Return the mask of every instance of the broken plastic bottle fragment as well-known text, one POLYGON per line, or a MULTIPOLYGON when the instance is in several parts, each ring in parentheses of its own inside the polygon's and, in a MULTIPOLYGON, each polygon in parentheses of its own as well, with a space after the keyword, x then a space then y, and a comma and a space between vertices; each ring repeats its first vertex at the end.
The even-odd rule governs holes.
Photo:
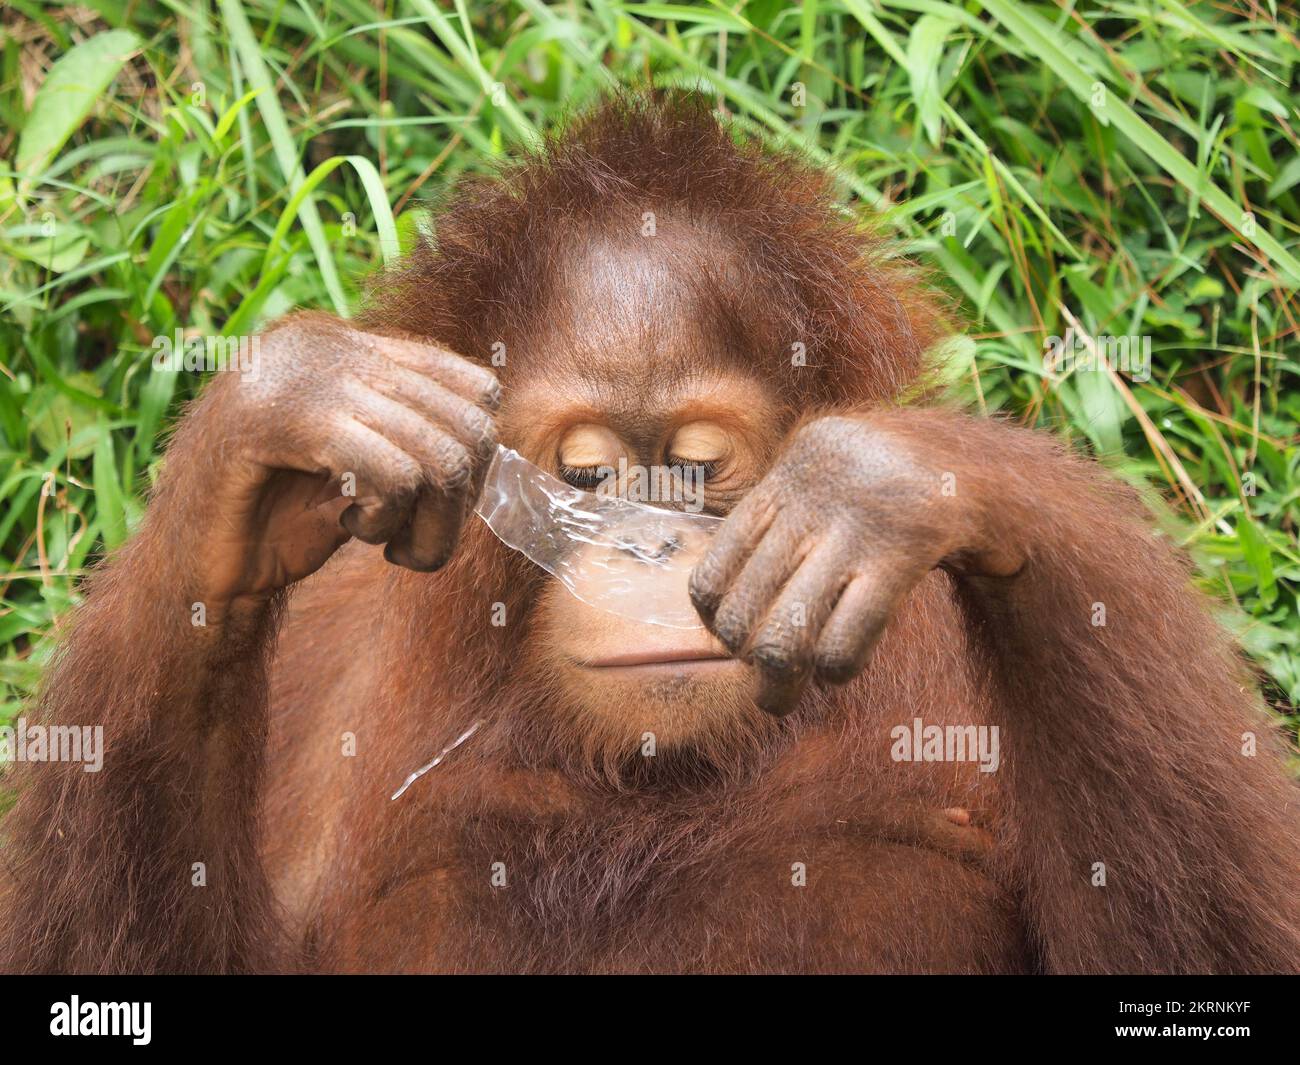
POLYGON ((674 628, 702 628, 687 589, 690 574, 723 519, 710 515, 663 509, 614 496, 579 490, 546 473, 509 448, 499 447, 488 472, 476 512, 502 541, 557 578, 575 597, 592 606, 629 619, 674 628))
POLYGON ((441 750, 435 758, 410 774, 401 786, 391 797, 390 801, 398 799, 415 781, 442 762, 446 755, 469 739, 485 722, 481 719, 476 721, 457 738, 441 750))

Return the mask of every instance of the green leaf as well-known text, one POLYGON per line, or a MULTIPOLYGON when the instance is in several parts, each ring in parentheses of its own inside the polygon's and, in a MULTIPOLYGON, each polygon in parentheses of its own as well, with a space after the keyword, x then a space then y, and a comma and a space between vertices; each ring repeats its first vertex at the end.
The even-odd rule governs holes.
POLYGON ((921 124, 930 143, 936 146, 940 143, 942 98, 939 77, 945 43, 954 23, 946 19, 928 14, 916 20, 909 38, 907 50, 907 65, 913 97, 921 124))
POLYGON ((89 239, 69 227, 55 235, 23 243, 0 242, 0 247, 17 257, 35 263, 56 274, 64 273, 80 264, 89 248, 89 239))
POLYGON ((1258 585, 1258 593, 1261 603, 1267 607, 1274 601, 1277 591, 1277 584, 1269 545, 1256 527, 1253 518, 1243 510, 1237 523, 1237 532, 1244 556, 1255 572, 1258 585))
POLYGON ((215 142, 220 143, 233 125, 246 104, 257 96, 261 90, 254 89, 247 92, 237 100, 224 112, 213 131, 212 138, 215 142))
POLYGON ((697 24, 744 34, 748 29, 747 24, 730 11, 663 3, 620 4, 617 8, 629 14, 652 20, 672 21, 697 24))
MULTIPOLYGON (((28 420, 39 443, 48 454, 60 453, 67 445, 69 458, 88 457, 94 445, 84 441, 83 431, 96 423, 97 416, 94 408, 78 401, 77 393, 59 390, 54 384, 45 384, 32 393, 27 404, 28 420)), ((77 389, 93 394, 99 390, 93 375, 84 372, 71 375, 66 383, 77 389)))
POLYGON ((1300 182, 1300 154, 1291 157, 1282 167, 1277 176, 1269 187, 1267 194, 1269 201, 1275 200, 1284 193, 1300 182))
POLYGON ((344 157, 357 173, 367 194, 374 219, 382 259, 385 264, 393 262, 402 252, 388 196, 379 173, 373 164, 365 157, 353 155, 344 157))
POLYGON ((76 46, 54 63, 37 93, 23 129, 14 162, 15 169, 19 172, 19 195, 23 193, 86 119, 126 60, 139 46, 137 35, 125 30, 115 30, 100 34, 76 46))
POLYGON ((126 539, 125 500, 117 468, 111 431, 102 423, 94 448, 93 467, 93 479, 96 501, 96 514, 106 546, 111 551, 126 539))

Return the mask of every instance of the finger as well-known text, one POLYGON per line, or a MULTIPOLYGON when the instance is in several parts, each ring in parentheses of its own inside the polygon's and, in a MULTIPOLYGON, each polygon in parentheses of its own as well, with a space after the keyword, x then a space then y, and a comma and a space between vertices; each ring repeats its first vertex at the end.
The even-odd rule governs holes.
POLYGON ((852 579, 844 589, 818 637, 814 654, 814 667, 818 678, 833 683, 845 683, 860 673, 891 615, 896 599, 893 590, 878 576, 862 575, 852 579))
POLYGON ((387 561, 420 572, 432 572, 443 567, 451 557, 467 518, 482 490, 489 464, 483 461, 476 468, 466 489, 450 494, 434 486, 427 486, 419 492, 409 523, 390 540, 384 551, 387 561))
POLYGON ((410 408, 454 437, 475 456, 490 457, 496 448, 496 427, 492 416, 482 408, 433 379, 399 365, 393 365, 387 374, 366 383, 372 390, 410 408))
POLYGON ((764 659, 774 664, 787 663, 791 666, 808 667, 819 634, 829 618, 847 579, 843 562, 833 546, 822 544, 810 551, 781 590, 750 641, 751 653, 762 652, 764 659))
POLYGON ((783 717, 796 707, 808 679, 808 671, 791 670, 781 665, 771 665, 756 656, 753 662, 756 679, 755 703, 763 711, 777 717, 783 717))
POLYGON ((767 615, 779 593, 802 562, 799 542, 789 520, 778 519, 743 564, 739 574, 724 595, 717 608, 710 628, 734 655, 748 645, 751 635, 767 615))
MULTIPOLYGON (((450 558, 473 501, 481 487, 490 454, 480 446, 475 453, 421 413, 400 401, 370 390, 359 403, 358 418, 378 430, 421 464, 425 479, 405 513, 407 519, 397 528, 387 525, 385 556, 392 563, 420 572, 431 572, 442 567, 450 558)), ((457 407, 472 410, 486 427, 479 441, 492 440, 489 416, 428 380, 425 399, 446 409, 457 407)))
POLYGON ((710 627, 724 596, 740 574, 752 551, 768 531, 775 519, 776 511, 767 501, 752 493, 744 498, 718 530, 704 555, 690 573, 688 589, 692 602, 702 619, 710 627))
POLYGON ((321 450, 322 464, 344 484, 344 491, 355 493, 354 500, 342 513, 339 521, 350 534, 368 543, 382 543, 405 524, 417 491, 424 480, 423 470, 416 460, 375 430, 352 418, 345 418, 334 426, 321 450))
POLYGON ((394 362, 420 373, 433 376, 442 384, 468 401, 493 411, 499 408, 501 394, 500 385, 493 372, 443 348, 396 338, 383 337, 380 346, 384 355, 394 362))
POLYGON ((389 562, 420 572, 433 572, 445 565, 452 555, 469 511, 462 493, 453 495, 429 485, 419 493, 408 524, 396 533, 387 544, 384 555, 389 562))
POLYGON ((845 578, 842 564, 834 548, 824 546, 813 550, 785 585, 751 639, 745 659, 755 664, 759 678, 759 706, 779 716, 793 709, 812 673, 812 658, 818 634, 831 613, 845 578))
POLYGON ((418 462, 428 483, 450 493, 468 485, 478 464, 482 464, 487 456, 474 456, 467 447, 444 430, 441 425, 433 422, 408 406, 357 383, 348 391, 355 403, 354 418, 385 437, 418 462))

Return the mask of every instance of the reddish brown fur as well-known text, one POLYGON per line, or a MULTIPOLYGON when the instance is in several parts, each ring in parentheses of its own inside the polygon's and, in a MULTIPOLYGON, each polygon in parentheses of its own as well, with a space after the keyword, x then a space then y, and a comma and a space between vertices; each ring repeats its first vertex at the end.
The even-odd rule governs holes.
MULTIPOLYGON (((437 237, 380 286, 368 325, 437 339, 482 360, 496 338, 516 351, 561 294, 546 282, 565 255, 565 233, 651 208, 726 233, 747 270, 702 283, 733 349, 768 354, 764 377, 784 385, 791 338, 806 340, 812 372, 786 388, 791 415, 834 406, 870 412, 873 422, 959 461, 961 482, 999 494, 1034 545, 1014 603, 1000 585, 935 571, 903 605, 863 676, 843 688, 812 690, 786 719, 733 718, 689 747, 647 759, 584 734, 558 698, 533 629, 543 577, 474 524, 447 570, 433 577, 387 566, 376 549, 352 542, 289 597, 277 644, 246 632, 204 678, 178 675, 170 648, 206 635, 178 631, 156 560, 202 550, 188 501, 165 476, 142 532, 96 578, 45 691, 44 713, 54 720, 106 722, 105 771, 32 766, 5 827, 14 872, 1 905, 0 967, 8 970, 753 971, 1295 971, 1300 968, 1295 799, 1252 683, 1167 544, 1151 536, 1131 495, 1044 436, 937 410, 884 409, 881 404, 915 381, 940 321, 912 274, 828 206, 826 180, 785 157, 736 148, 698 104, 673 100, 608 107, 499 183, 476 183, 454 199, 437 237), (966 766, 893 764, 888 730, 913 719, 1003 726, 1003 770, 987 777, 966 766), (986 864, 919 835, 907 811, 959 805, 983 811, 998 843, 986 864), (408 773, 481 718, 481 730, 395 803, 388 798, 408 773), (162 711, 190 686, 206 685, 208 712, 180 721, 162 711), (208 888, 188 887, 190 862, 208 862, 208 888), (1260 757, 1239 756, 1245 730, 1261 733, 1260 757), (504 862, 510 887, 489 888, 491 863, 504 862), (484 623, 495 601, 507 603, 507 627, 484 623), (793 862, 808 864, 808 888, 790 887, 793 862), (1107 603, 1107 627, 1090 626, 1091 603, 1107 603), (344 732, 357 734, 357 757, 338 757, 344 732), (1107 863, 1108 887, 1089 884, 1095 861, 1107 863)), ((168 466, 208 462, 203 406, 178 431, 168 466)))
POLYGON ((630 96, 594 110, 494 177, 466 179, 443 206, 434 242, 421 243, 401 266, 379 280, 373 306, 360 320, 370 328, 438 338, 468 358, 488 360, 493 342, 502 341, 514 356, 565 296, 551 283, 578 243, 595 232, 639 232, 646 211, 672 220, 723 236, 732 254, 683 264, 681 274, 695 274, 702 305, 726 351, 746 353, 765 380, 785 388, 801 410, 813 404, 879 402, 917 383, 923 353, 945 330, 935 292, 926 289, 916 266, 894 257, 896 247, 834 204, 830 174, 809 167, 791 152, 772 152, 755 141, 738 145, 698 97, 669 94, 657 98, 630 96), (789 374, 790 344, 804 342, 812 374, 789 374))

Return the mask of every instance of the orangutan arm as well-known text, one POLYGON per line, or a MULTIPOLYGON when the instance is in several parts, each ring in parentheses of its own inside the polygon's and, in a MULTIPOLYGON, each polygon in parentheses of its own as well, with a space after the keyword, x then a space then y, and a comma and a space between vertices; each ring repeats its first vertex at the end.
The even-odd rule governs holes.
POLYGON ((1044 435, 938 410, 898 410, 816 419, 799 429, 769 475, 742 501, 693 576, 693 596, 711 630, 756 666, 763 680, 759 702, 775 713, 788 709, 810 678, 840 682, 857 675, 896 606, 928 571, 939 565, 955 573, 964 609, 988 664, 1002 740, 1006 816, 998 838, 1000 860, 1021 893, 1045 969, 1052 971, 1300 971, 1300 862, 1295 841, 1297 792, 1286 777, 1254 687, 1169 546, 1152 536, 1130 493, 1044 435), (1258 754, 1248 755, 1250 737, 1258 735, 1258 754))
POLYGON ((494 381, 488 372, 431 346, 361 334, 324 315, 293 318, 262 338, 255 373, 217 378, 182 425, 166 455, 163 476, 140 531, 91 581, 38 704, 27 716, 36 725, 103 726, 102 769, 85 773, 82 763, 28 763, 14 782, 20 798, 2 825, 5 835, 0 970, 27 972, 241 972, 283 966, 269 890, 257 851, 257 809, 267 732, 267 667, 284 589, 320 567, 350 535, 387 546, 389 560, 417 569, 434 569, 447 560, 493 449, 494 381))

